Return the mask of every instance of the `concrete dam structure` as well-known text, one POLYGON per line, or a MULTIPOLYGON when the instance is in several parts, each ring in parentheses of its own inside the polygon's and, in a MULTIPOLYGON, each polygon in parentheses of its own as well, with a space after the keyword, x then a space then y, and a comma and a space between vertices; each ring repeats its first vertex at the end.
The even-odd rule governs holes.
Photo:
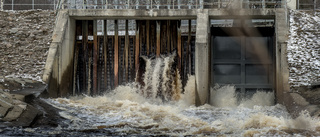
POLYGON ((174 63, 169 65, 172 69, 162 73, 175 73, 173 80, 179 78, 182 86, 186 85, 189 75, 194 75, 196 85, 195 100, 196 104, 201 105, 212 101, 210 89, 217 85, 234 85, 239 96, 248 97, 258 90, 275 92, 276 102, 282 104, 289 105, 290 99, 285 97, 290 89, 288 64, 286 55, 288 24, 286 4, 280 1, 259 3, 255 2, 239 2, 219 3, 199 0, 199 3, 187 4, 182 1, 178 3, 170 2, 129 4, 113 3, 95 1, 91 3, 87 1, 81 4, 66 2, 61 5, 63 9, 58 10, 56 24, 46 63, 43 79, 48 85, 48 92, 51 97, 61 97, 80 94, 97 95, 101 94, 105 91, 113 89, 120 85, 132 82, 146 83, 138 78, 144 76, 144 58, 159 58, 174 54, 174 63))

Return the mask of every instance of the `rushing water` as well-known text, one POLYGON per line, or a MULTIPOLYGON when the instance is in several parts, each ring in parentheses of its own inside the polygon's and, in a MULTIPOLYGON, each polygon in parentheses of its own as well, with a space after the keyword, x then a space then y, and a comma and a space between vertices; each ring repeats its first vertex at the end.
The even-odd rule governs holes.
POLYGON ((112 91, 107 92, 103 95, 94 97, 84 95, 67 98, 45 99, 45 101, 62 110, 59 114, 66 119, 63 125, 53 128, 48 129, 40 128, 35 128, 15 129, 24 134, 28 133, 32 135, 66 135, 70 136, 89 135, 95 136, 116 135, 139 135, 137 136, 150 135, 208 135, 213 136, 217 135, 236 136, 273 136, 278 135, 282 136, 301 135, 319 135, 320 125, 320 119, 311 117, 306 113, 302 113, 297 119, 292 119, 286 110, 284 106, 278 104, 274 105, 274 93, 257 91, 251 98, 243 99, 237 99, 235 92, 235 88, 231 86, 215 87, 211 89, 211 105, 207 104, 197 107, 194 105, 195 83, 195 76, 189 76, 188 81, 182 93, 181 81, 177 78, 172 77, 166 74, 178 72, 169 68, 172 61, 173 57, 167 57, 165 58, 158 58, 153 60, 147 59, 146 71, 143 78, 144 84, 138 83, 132 83, 118 87, 112 91), (175 92, 170 93, 166 91, 175 92))

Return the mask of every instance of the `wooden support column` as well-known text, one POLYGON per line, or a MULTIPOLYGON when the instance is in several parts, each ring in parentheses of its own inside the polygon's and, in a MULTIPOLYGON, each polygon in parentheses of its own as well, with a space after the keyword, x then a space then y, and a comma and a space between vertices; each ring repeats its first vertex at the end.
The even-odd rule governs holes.
POLYGON ((168 20, 167 23, 167 46, 166 44, 167 48, 167 53, 170 53, 171 51, 171 45, 170 47, 171 43, 170 30, 170 20, 168 20))
POLYGON ((181 60, 182 62, 182 47, 181 42, 182 44, 181 39, 181 27, 180 29, 181 25, 180 21, 177 21, 177 34, 178 32, 177 36, 178 40, 177 39, 177 44, 178 58, 178 69, 181 74, 181 68, 182 64, 181 60))
POLYGON ((93 23, 93 37, 94 35, 93 44, 94 44, 93 47, 93 95, 96 95, 98 92, 98 77, 97 79, 98 73, 98 68, 97 70, 98 62, 98 53, 99 55, 98 45, 97 28, 97 20, 94 20, 93 23))
POLYGON ((74 54, 74 58, 73 62, 74 64, 73 68, 74 66, 73 75, 73 95, 75 95, 77 91, 78 92, 79 92, 79 88, 76 86, 79 85, 78 81, 77 81, 79 76, 78 76, 79 74, 77 73, 78 69, 78 64, 79 60, 78 62, 79 52, 80 46, 82 46, 82 42, 78 40, 78 36, 81 36, 82 34, 82 22, 80 21, 76 21, 76 28, 75 41, 74 54))
POLYGON ((107 69, 108 71, 107 66, 108 68, 107 63, 108 51, 107 53, 108 49, 107 51, 108 47, 108 42, 107 27, 107 20, 104 20, 104 31, 103 29, 104 33, 104 44, 103 48, 104 52, 103 50, 104 54, 104 85, 106 88, 108 84, 107 77, 108 79, 107 75, 108 73, 107 69))
POLYGON ((146 38, 147 52, 147 56, 149 56, 150 52, 150 40, 149 42, 150 38, 150 20, 147 20, 146 23, 146 38))
POLYGON ((88 47, 87 49, 88 43, 88 21, 86 20, 87 21, 82 21, 82 36, 83 52, 83 56, 82 60, 83 64, 83 69, 82 69, 83 71, 81 72, 83 77, 83 81, 82 86, 83 88, 81 92, 84 92, 88 87, 87 83, 88 79, 87 63, 88 57, 87 58, 88 51, 88 47))
POLYGON ((114 87, 117 87, 118 85, 118 77, 119 61, 119 49, 118 42, 119 44, 118 39, 118 20, 115 20, 114 29, 115 33, 113 34, 115 34, 114 49, 114 87))
POLYGON ((191 32, 192 32, 191 28, 192 24, 191 25, 191 20, 189 20, 188 23, 188 34, 187 49, 187 54, 188 68, 188 74, 191 74, 191 70, 192 66, 191 61, 191 32))
POLYGON ((128 74, 129 70, 128 72, 129 58, 129 36, 128 32, 129 34, 128 27, 128 20, 126 20, 125 25, 125 75, 126 81, 127 83, 129 79, 128 78, 128 74))
POLYGON ((160 30, 161 26, 160 21, 158 21, 156 22, 157 26, 156 24, 156 31, 157 35, 156 38, 157 36, 156 50, 156 56, 159 57, 160 55, 160 50, 161 52, 160 45, 161 47, 160 42, 160 32, 161 28, 160 30))
POLYGON ((90 95, 92 94, 92 68, 93 56, 92 54, 93 50, 92 52, 93 44, 93 20, 89 20, 88 23, 88 43, 87 47, 88 53, 87 51, 88 58, 87 65, 88 71, 87 69, 88 75, 88 79, 87 84, 88 82, 87 94, 90 95))
POLYGON ((135 72, 138 72, 139 66, 139 60, 140 48, 139 50, 140 46, 140 40, 139 33, 140 25, 140 21, 137 20, 136 23, 136 39, 135 43, 136 41, 135 46, 135 72))

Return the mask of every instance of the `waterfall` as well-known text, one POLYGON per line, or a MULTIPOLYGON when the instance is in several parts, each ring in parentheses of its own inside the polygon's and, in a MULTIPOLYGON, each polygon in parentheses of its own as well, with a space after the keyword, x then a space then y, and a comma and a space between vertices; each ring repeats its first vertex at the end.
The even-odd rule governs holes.
POLYGON ((175 58, 176 58, 176 54, 175 53, 168 56, 153 57, 149 58, 144 56, 140 57, 140 61, 139 70, 137 73, 136 80, 141 86, 141 93, 144 97, 149 98, 159 98, 163 100, 164 101, 176 101, 180 99, 181 97, 182 87, 182 83, 180 77, 179 71, 176 67, 176 63, 175 58))

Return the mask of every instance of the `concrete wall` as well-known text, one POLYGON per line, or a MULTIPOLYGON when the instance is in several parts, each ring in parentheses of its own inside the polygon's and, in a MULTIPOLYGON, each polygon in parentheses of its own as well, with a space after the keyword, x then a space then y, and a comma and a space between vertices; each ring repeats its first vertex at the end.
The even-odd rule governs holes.
POLYGON ((210 21, 207 8, 203 10, 199 10, 197 16, 197 22, 196 37, 195 58, 195 66, 196 86, 196 96, 195 94, 196 100, 196 105, 201 105, 207 103, 208 103, 209 99, 210 81, 210 42, 209 43, 210 34, 209 36, 210 30, 210 24, 209 26, 210 21))
POLYGON ((242 16, 253 18, 268 18, 275 19, 276 41, 276 71, 277 75, 276 80, 276 88, 278 102, 284 104, 286 103, 284 94, 290 90, 288 82, 288 66, 286 56, 287 24, 286 13, 286 9, 265 9, 267 10, 255 9, 217 10, 212 9, 200 9, 196 10, 127 10, 60 10, 55 31, 53 35, 54 42, 51 44, 44 75, 43 80, 49 83, 49 89, 52 96, 65 96, 72 91, 73 50, 75 31, 75 20, 78 19, 84 20, 107 19, 165 19, 197 19, 196 46, 195 54, 196 72, 196 101, 198 106, 209 102, 210 76, 210 35, 209 22, 211 18, 238 18, 242 16))
POLYGON ((288 1, 287 4, 288 8, 294 10, 297 8, 297 0, 286 0, 288 1))
POLYGON ((69 17, 67 10, 60 10, 57 16, 56 26, 55 27, 52 38, 53 40, 50 46, 43 77, 44 82, 48 83, 49 96, 53 97, 66 96, 72 89, 72 75, 73 65, 72 67, 73 61, 73 52, 75 33, 75 20, 69 17))

